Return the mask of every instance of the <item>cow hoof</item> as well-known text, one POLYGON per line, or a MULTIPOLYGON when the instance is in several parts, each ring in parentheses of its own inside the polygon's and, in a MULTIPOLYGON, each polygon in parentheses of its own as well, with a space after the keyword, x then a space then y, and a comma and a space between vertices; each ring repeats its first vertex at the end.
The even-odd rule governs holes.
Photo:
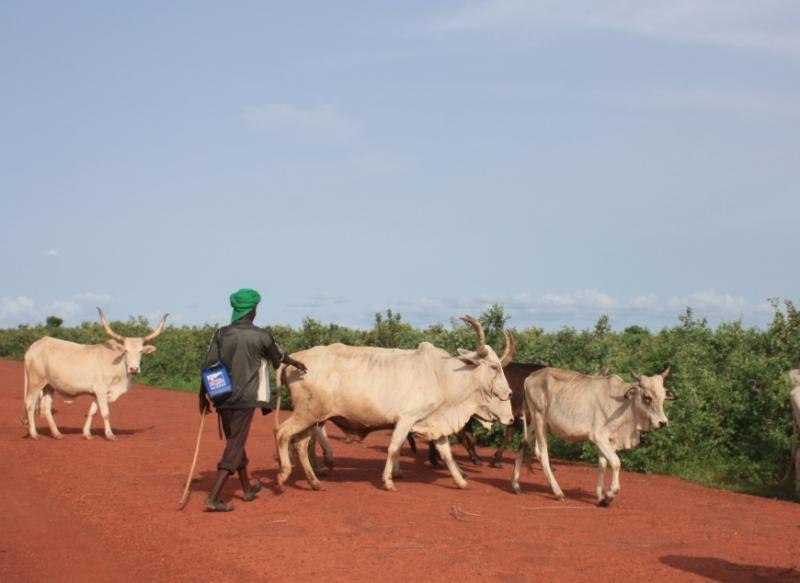
POLYGON ((93 435, 89 434, 83 434, 84 439, 89 440, 93 439, 93 435))
POLYGON ((288 473, 286 474, 280 474, 277 478, 277 482, 278 486, 283 486, 286 482, 289 476, 288 473))
POLYGON ((314 482, 310 482, 310 485, 313 490, 318 491, 322 490, 322 486, 320 482, 318 481, 312 481, 314 482))
POLYGON ((598 506, 601 507, 608 508, 611 504, 611 500, 613 499, 605 498, 599 501, 598 502, 598 506))
POLYGON ((489 465, 493 468, 501 469, 504 467, 503 466, 502 462, 492 461, 489 465))
POLYGON ((519 485, 512 485, 512 492, 515 494, 521 494, 521 489, 519 485))
POLYGON ((458 482, 456 483, 459 489, 467 489, 468 487, 468 483, 465 481, 461 482, 458 482))
POLYGON ((562 493, 558 494, 555 495, 555 496, 558 501, 563 502, 566 500, 565 495, 562 493))
POLYGON ((105 438, 110 441, 114 441, 118 439, 117 438, 116 435, 112 434, 107 434, 106 433, 105 438))
POLYGON ((29 434, 30 439, 34 440, 38 440, 39 438, 38 434, 34 435, 35 434, 29 434))
POLYGON ((393 492, 397 492, 397 490, 393 483, 389 482, 385 482, 384 485, 385 490, 393 492))
POLYGON ((64 435, 60 433, 55 433, 57 434, 52 434, 52 437, 59 440, 64 439, 64 435))

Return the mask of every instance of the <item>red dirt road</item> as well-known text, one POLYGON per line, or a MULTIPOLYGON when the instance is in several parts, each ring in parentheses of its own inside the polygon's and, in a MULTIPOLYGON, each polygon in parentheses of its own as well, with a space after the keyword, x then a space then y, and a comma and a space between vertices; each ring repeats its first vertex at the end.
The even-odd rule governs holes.
POLYGON ((227 493, 236 509, 228 514, 206 514, 201 507, 221 450, 214 416, 208 418, 198 466, 203 476, 184 512, 175 511, 191 457, 199 419, 195 395, 137 386, 111 406, 111 421, 119 440, 107 443, 95 418, 95 439, 86 442, 79 433, 90 401, 85 396, 69 406, 56 398, 57 421, 66 439, 53 440, 42 418, 38 442, 26 438, 20 423, 22 407, 22 364, 0 360, 0 470, 4 492, 0 513, 0 581, 9 582, 207 580, 217 582, 314 578, 319 581, 369 580, 448 581, 602 581, 618 577, 630 580, 800 581, 800 505, 709 489, 669 477, 623 473, 621 496, 609 510, 594 506, 594 467, 556 462, 557 476, 569 500, 562 504, 553 499, 540 471, 523 477, 523 496, 510 494, 511 456, 502 470, 471 466, 456 445, 458 461, 470 476, 468 491, 457 490, 446 470, 434 470, 405 450, 400 462, 407 479, 397 481, 397 494, 379 489, 387 435, 374 434, 361 444, 348 445, 333 435, 337 468, 324 482, 325 492, 310 491, 298 466, 283 493, 273 488, 276 471, 271 417, 256 416, 248 448, 252 472, 268 486, 254 503, 243 503, 237 480, 229 480, 227 493))

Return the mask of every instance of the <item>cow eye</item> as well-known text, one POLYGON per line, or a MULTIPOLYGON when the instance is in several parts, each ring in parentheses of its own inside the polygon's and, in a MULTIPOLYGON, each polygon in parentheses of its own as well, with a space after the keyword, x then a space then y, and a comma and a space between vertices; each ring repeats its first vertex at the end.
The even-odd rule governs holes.
POLYGON ((644 403, 648 405, 651 404, 653 398, 648 395, 644 395, 642 398, 644 403))

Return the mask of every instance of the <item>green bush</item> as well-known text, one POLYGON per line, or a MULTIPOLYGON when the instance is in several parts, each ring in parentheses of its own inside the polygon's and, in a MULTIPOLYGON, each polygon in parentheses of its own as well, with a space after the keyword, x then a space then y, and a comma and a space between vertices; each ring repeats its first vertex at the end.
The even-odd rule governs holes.
MULTIPOLYGON (((566 327, 550 333, 534 327, 521 330, 511 329, 517 340, 516 362, 534 362, 588 373, 609 370, 629 379, 631 369, 648 375, 673 367, 668 383, 679 399, 665 407, 671 427, 645 434, 639 447, 621 454, 625 468, 638 471, 667 473, 711 485, 771 495, 789 496, 789 489, 774 484, 787 467, 792 422, 785 371, 800 366, 800 314, 791 301, 773 301, 774 317, 767 329, 745 328, 739 321, 724 323, 714 328, 687 309, 674 326, 655 332, 636 325, 614 333, 606 316, 601 317, 591 331, 566 327)), ((399 313, 377 314, 371 330, 358 330, 306 319, 300 328, 274 326, 270 329, 288 353, 336 342, 354 345, 412 348, 425 340, 454 354, 458 347, 474 347, 475 337, 472 329, 455 319, 449 327, 437 324, 419 331, 403 321, 399 313)), ((170 327, 154 342, 159 350, 143 359, 139 382, 190 391, 197 390, 199 369, 215 327, 207 326, 170 327)), ((47 325, 0 330, 0 357, 20 360, 32 341, 47 335, 81 343, 97 343, 106 340, 101 325, 86 323, 68 329, 50 318, 47 325)), ((489 344, 502 351, 502 330, 508 319, 500 306, 494 306, 480 316, 489 344)), ((567 445, 552 438, 553 456, 595 462, 598 454, 590 443, 567 445)), ((115 330, 124 335, 144 335, 152 328, 142 317, 112 324, 115 330)), ((473 424, 480 444, 487 446, 500 444, 503 427, 486 431, 473 424)), ((283 406, 291 407, 288 395, 284 394, 283 406)))

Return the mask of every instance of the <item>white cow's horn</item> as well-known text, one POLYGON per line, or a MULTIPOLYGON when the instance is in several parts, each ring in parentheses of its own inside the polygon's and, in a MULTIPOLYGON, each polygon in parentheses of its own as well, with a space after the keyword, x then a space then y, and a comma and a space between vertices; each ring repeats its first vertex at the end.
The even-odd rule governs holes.
POLYGON ((501 365, 504 367, 508 365, 511 361, 514 354, 516 350, 516 343, 513 335, 503 329, 503 332, 505 343, 504 352, 501 358, 501 365))
POLYGON ((169 315, 168 313, 163 315, 159 324, 155 330, 150 334, 143 338, 144 342, 147 342, 155 338, 160 335, 164 327, 167 318, 169 315))
POLYGON ((482 326, 477 320, 470 316, 463 316, 461 319, 469 324, 475 331, 478 337, 478 344, 476 351, 481 358, 485 358, 488 354, 488 350, 485 343, 485 335, 482 326))
POLYGON ((103 310, 99 307, 97 307, 102 324, 105 331, 107 335, 121 342, 124 342, 124 337, 114 332, 111 328, 104 314, 103 310))

